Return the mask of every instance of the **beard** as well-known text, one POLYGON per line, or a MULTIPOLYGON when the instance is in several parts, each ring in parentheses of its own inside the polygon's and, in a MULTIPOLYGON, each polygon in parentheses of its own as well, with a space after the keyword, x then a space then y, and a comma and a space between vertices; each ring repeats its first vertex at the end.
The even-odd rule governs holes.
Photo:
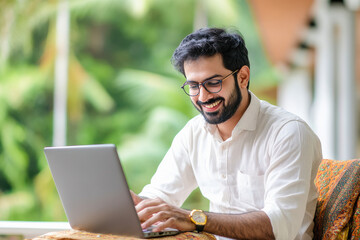
POLYGON ((228 104, 225 105, 225 99, 221 97, 209 100, 210 101, 204 102, 198 101, 196 102, 197 106, 193 103, 197 110, 202 114, 206 121, 210 124, 219 124, 224 122, 231 118, 234 115, 238 108, 242 100, 242 97, 239 86, 237 81, 235 79, 235 88, 231 94, 229 98, 228 104), (219 111, 211 112, 204 112, 201 106, 203 104, 210 104, 215 102, 217 101, 220 100, 224 103, 223 107, 218 110, 219 111))

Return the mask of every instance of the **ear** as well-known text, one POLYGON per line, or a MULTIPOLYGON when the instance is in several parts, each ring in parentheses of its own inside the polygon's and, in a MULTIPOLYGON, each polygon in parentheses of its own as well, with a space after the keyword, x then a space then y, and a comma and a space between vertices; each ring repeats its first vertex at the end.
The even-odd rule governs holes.
POLYGON ((247 88, 248 83, 250 78, 250 71, 249 67, 244 65, 239 71, 237 75, 237 78, 240 88, 247 88))

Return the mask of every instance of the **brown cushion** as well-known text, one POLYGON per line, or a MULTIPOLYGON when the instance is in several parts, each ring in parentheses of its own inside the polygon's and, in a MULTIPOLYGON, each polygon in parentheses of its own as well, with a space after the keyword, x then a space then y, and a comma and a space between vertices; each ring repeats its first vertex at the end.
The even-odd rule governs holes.
POLYGON ((356 240, 360 239, 360 198, 359 196, 357 202, 353 217, 350 227, 351 240, 356 240))
POLYGON ((315 181, 319 194, 314 221, 314 239, 348 239, 348 235, 353 234, 350 239, 359 239, 359 235, 355 235, 359 233, 359 227, 355 227, 353 219, 354 211, 354 207, 359 206, 358 202, 360 190, 360 160, 358 159, 343 161, 324 159, 320 164, 315 181))

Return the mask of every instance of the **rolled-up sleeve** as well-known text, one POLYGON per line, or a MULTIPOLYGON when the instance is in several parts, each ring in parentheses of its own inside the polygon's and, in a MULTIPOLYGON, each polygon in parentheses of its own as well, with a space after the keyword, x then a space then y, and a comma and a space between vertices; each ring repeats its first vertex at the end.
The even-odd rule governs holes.
POLYGON ((169 203, 177 206, 181 206, 188 196, 197 186, 187 150, 188 141, 187 140, 189 132, 186 126, 183 130, 178 133, 174 139, 171 147, 158 167, 157 171, 151 179, 151 183, 145 186, 139 195, 148 198, 160 198, 169 203))
POLYGON ((305 218, 308 216, 313 216, 315 209, 317 196, 314 181, 316 175, 317 169, 322 157, 320 143, 311 130, 305 123, 298 121, 290 121, 283 126, 274 137, 271 147, 269 145, 270 164, 265 174, 265 198, 263 211, 267 214, 270 219, 275 237, 283 240, 296 239, 298 233, 306 230, 312 222, 305 218), (304 221, 309 222, 304 225, 304 221))

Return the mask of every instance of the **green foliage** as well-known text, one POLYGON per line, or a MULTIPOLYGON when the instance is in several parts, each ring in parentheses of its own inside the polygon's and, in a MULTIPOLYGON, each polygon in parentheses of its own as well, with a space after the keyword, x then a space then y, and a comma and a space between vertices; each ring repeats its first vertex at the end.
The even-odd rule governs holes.
MULTIPOLYGON (((197 0, 176 1, 170 0, 86 0, 69 0, 69 10, 71 16, 68 103, 68 121, 67 144, 71 145, 80 144, 115 143, 118 147, 130 187, 138 193, 149 181, 157 166, 169 147, 173 138, 189 119, 197 114, 187 97, 180 88, 184 78, 171 67, 170 60, 173 52, 183 37, 192 32, 197 0)), ((55 53, 55 20, 57 8, 57 1, 24 0, 20 1, 0 0, 0 220, 66 220, 65 216, 43 153, 43 147, 52 145, 53 96, 54 88, 53 80, 55 53)), ((252 83, 256 88, 275 84, 276 76, 263 54, 255 27, 245 1, 227 0, 222 1, 210 0, 203 6, 210 26, 240 28, 249 44, 250 60, 254 63, 252 83)), ((208 204, 197 189, 183 206, 190 208, 195 207, 206 209, 208 204)))

